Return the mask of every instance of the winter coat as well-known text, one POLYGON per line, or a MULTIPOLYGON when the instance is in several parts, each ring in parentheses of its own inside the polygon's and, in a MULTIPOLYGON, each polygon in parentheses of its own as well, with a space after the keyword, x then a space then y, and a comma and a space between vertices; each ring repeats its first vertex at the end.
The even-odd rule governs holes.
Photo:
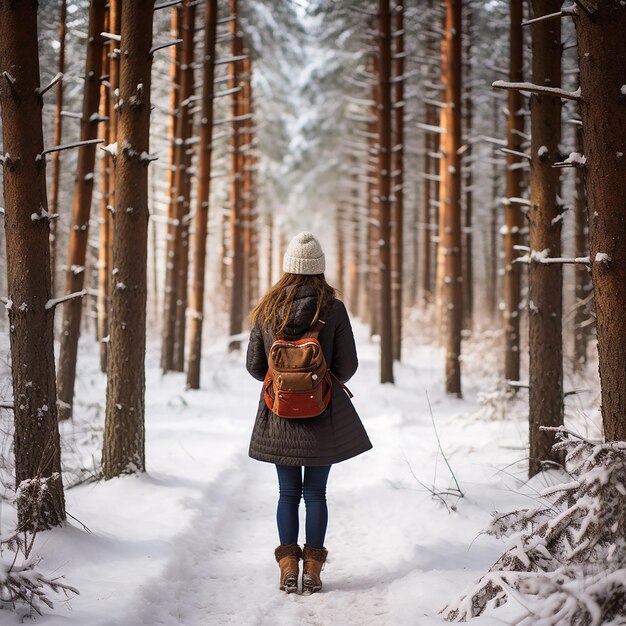
MULTIPOLYGON (((360 454, 370 449, 372 445, 357 413, 347 394, 337 382, 333 380, 333 390, 331 402, 327 410, 319 416, 306 419, 288 419, 277 416, 268 409, 264 402, 262 388, 256 419, 251 438, 249 454, 253 459, 282 465, 305 466, 316 466, 334 464, 360 454)), ((336 299, 323 317, 326 323, 319 334, 319 340, 329 369, 342 382, 348 381, 356 371, 358 363, 352 328, 344 304, 336 299)), ((301 287, 294 302, 289 321, 283 334, 284 339, 295 340, 305 336, 314 317, 317 305, 316 290, 311 287, 301 287)), ((247 355, 247 368, 250 374, 259 381, 263 381, 268 369, 267 357, 274 338, 270 332, 255 325, 251 332, 247 355)))

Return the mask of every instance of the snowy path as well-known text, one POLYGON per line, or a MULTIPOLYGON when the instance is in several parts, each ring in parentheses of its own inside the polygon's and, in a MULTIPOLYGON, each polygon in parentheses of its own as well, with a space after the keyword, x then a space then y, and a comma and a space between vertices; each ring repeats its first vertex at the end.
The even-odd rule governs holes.
MULTIPOLYGON (((48 567, 59 570, 82 594, 40 620, 46 626, 278 625, 345 626, 429 625, 443 623, 437 612, 492 563, 501 549, 495 540, 477 536, 494 508, 501 509, 520 502, 515 479, 497 470, 520 458, 526 424, 519 421, 487 421, 468 418, 477 408, 474 390, 467 390, 465 401, 446 399, 441 392, 442 354, 433 348, 419 347, 398 370, 396 387, 371 384, 377 377, 377 347, 362 339, 359 346, 361 366, 350 386, 375 448, 368 453, 332 468, 329 481, 328 563, 323 573, 324 592, 310 597, 286 596, 278 590, 278 570, 272 554, 277 542, 275 512, 277 488, 274 466, 249 460, 247 450, 259 386, 246 373, 237 354, 224 359, 218 345, 207 359, 201 392, 186 392, 180 375, 161 376, 156 367, 148 369, 147 445, 148 474, 78 487, 68 491, 68 509, 91 529, 90 535, 74 525, 43 536, 38 548, 48 567), (451 514, 417 483, 414 475, 428 485, 449 486, 449 477, 438 453, 426 397, 428 391, 442 441, 466 495, 451 514)), ((85 370, 81 384, 83 393, 101 394, 103 382, 93 361, 85 370)), ((480 624, 502 624, 492 618, 480 618, 480 624)))

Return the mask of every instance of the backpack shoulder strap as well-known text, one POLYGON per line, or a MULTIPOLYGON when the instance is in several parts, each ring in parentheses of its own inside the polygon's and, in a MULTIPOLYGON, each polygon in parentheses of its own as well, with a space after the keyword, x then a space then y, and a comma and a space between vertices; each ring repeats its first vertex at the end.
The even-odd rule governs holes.
POLYGON ((312 338, 317 339, 320 333, 326 322, 320 318, 318 319, 311 329, 305 336, 312 338))

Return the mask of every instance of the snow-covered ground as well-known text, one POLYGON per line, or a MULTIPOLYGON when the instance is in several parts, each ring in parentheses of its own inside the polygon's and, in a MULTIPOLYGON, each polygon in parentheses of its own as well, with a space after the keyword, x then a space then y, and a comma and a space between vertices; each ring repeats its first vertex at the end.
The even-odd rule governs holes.
MULTIPOLYGON (((55 610, 35 620, 47 626, 294 625, 426 625, 443 623, 438 612, 484 572, 502 552, 502 543, 481 533, 492 512, 530 503, 528 495, 541 482, 524 486, 527 424, 519 405, 502 419, 487 419, 476 398, 488 383, 478 375, 470 376, 463 400, 446 398, 442 391, 443 353, 427 345, 408 349, 394 386, 378 385, 378 348, 367 339, 366 329, 356 326, 361 367, 349 386, 374 446, 372 451, 332 468, 328 491, 330 518, 326 544, 330 554, 323 573, 324 591, 311 597, 287 596, 278 590, 278 570, 272 554, 278 540, 275 526, 276 480, 274 467, 248 459, 247 449, 260 387, 245 371, 242 354, 226 355, 225 341, 213 341, 205 357, 202 391, 185 391, 184 375, 160 375, 157 345, 149 349, 147 361, 147 472, 143 475, 81 484, 66 491, 67 508, 72 517, 66 527, 38 535, 34 551, 42 557, 41 571, 62 575, 81 595, 55 601, 55 610), (438 446, 428 401, 442 445, 465 497, 446 497, 446 506, 428 490, 447 490, 453 483, 438 446)), ((96 353, 83 343, 77 388, 79 403, 74 424, 62 424, 66 466, 91 467, 100 459, 105 380, 98 370, 96 353)), ((480 624, 509 624, 513 606, 476 620, 480 624)), ((2 532, 12 527, 14 512, 5 505, 2 509, 2 532)), ((0 624, 20 623, 18 617, 2 611, 0 624)), ((66 482, 80 474, 69 471, 66 482)))

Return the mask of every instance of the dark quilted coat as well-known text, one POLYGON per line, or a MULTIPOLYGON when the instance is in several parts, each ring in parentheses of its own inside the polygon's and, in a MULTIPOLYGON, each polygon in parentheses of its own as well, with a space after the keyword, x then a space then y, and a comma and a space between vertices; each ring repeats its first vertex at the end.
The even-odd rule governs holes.
MULTIPOLYGON (((355 408, 345 392, 335 380, 330 406, 321 416, 307 419, 286 419, 275 415, 265 406, 262 391, 248 454, 254 459, 284 465, 311 466, 333 464, 350 458, 369 450, 372 446, 355 408)), ((326 323, 319 335, 319 340, 330 371, 342 382, 348 381, 356 371, 358 364, 355 344, 351 326, 344 304, 336 299, 329 311, 324 315, 326 323)), ((317 302, 315 288, 301 286, 296 299, 283 337, 288 340, 294 340, 306 335, 314 316, 317 302)), ((247 354, 247 369, 256 380, 263 381, 268 369, 267 356, 274 339, 270 333, 257 325, 252 329, 247 354)))

